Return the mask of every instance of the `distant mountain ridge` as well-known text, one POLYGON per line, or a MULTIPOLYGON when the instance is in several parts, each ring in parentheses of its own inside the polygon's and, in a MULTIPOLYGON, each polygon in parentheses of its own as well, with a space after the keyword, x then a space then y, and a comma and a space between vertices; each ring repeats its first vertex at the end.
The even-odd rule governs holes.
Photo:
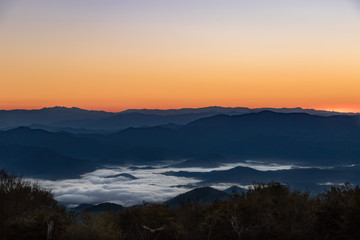
POLYGON ((7 129, 24 126, 52 131, 66 131, 74 133, 89 133, 111 131, 117 131, 131 127, 148 127, 160 125, 175 124, 183 125, 200 118, 213 116, 219 114, 232 115, 236 115, 260 112, 264 110, 268 110, 283 113, 289 113, 298 112, 321 116, 344 115, 357 115, 354 113, 342 113, 310 109, 294 108, 257 108, 253 109, 242 107, 227 108, 213 106, 215 107, 195 108, 171 109, 167 110, 147 109, 130 109, 120 112, 111 112, 88 110, 77 108, 56 107, 33 110, 0 110, 0 129, 7 129))
POLYGON ((261 108, 234 107, 229 107, 209 106, 211 107, 195 108, 168 109, 167 110, 155 109, 129 109, 122 112, 123 113, 140 113, 149 114, 166 115, 170 115, 196 113, 204 113, 215 112, 218 114, 235 115, 260 112, 265 110, 277 112, 282 113, 292 113, 297 112, 306 113, 314 115, 328 116, 335 115, 349 115, 360 114, 358 113, 344 113, 333 111, 320 110, 310 109, 305 109, 300 107, 292 108, 267 108, 269 107, 261 108))
POLYGON ((54 107, 50 108, 45 108, 34 110, 0 110, 0 128, 8 128, 28 125, 35 124, 50 124, 56 121, 69 120, 80 120, 88 118, 95 119, 99 119, 107 117, 113 115, 113 113, 102 111, 98 111, 86 110, 74 107, 73 108, 59 107, 54 107))
MULTIPOLYGON (((75 178, 105 166, 132 166, 134 170, 142 165, 150 167, 166 164, 171 170, 166 175, 198 179, 199 183, 190 187, 209 186, 225 183, 229 185, 238 184, 242 186, 258 182, 276 181, 289 183, 302 190, 320 191, 324 189, 323 183, 342 183, 348 181, 354 184, 360 184, 360 114, 336 114, 314 110, 292 109, 280 109, 276 111, 240 108, 225 108, 213 107, 197 109, 163 110, 128 110, 121 113, 109 113, 98 111, 88 111, 75 108, 70 109, 62 107, 30 111, 18 110, 12 112, 0 111, 0 128, 6 128, 0 131, 0 169, 5 168, 10 172, 27 177, 53 180, 75 178), (272 171, 259 171, 251 168, 237 167, 228 170, 207 172, 177 171, 172 169, 202 167, 215 168, 226 163, 244 162, 248 160, 259 161, 263 163, 286 163, 287 165, 306 166, 306 168, 272 171), (8 130, 5 123, 19 123, 41 121, 30 123, 29 127, 19 126, 8 130)), ((137 182, 136 177, 129 174, 120 173, 106 176, 103 181, 119 180, 129 182, 137 182)), ((106 209, 106 205, 100 205, 97 209, 106 209)), ((234 188, 227 191, 241 191, 242 189, 234 188)), ((181 201, 174 200, 174 206, 181 201)), ((189 187, 185 185, 177 187, 189 187)))
POLYGON ((357 161, 360 154, 359 144, 360 140, 360 116, 332 116, 328 117, 316 116, 303 113, 278 113, 267 111, 263 112, 231 116, 225 115, 218 115, 197 120, 176 129, 169 129, 160 127, 142 128, 130 128, 107 137, 109 141, 120 143, 123 147, 139 146, 146 146, 150 148, 178 150, 189 156, 215 154, 243 159, 271 159, 322 163, 341 160, 344 162, 357 161))
POLYGON ((265 161, 280 161, 313 165, 337 165, 358 163, 360 154, 360 115, 354 115, 318 116, 305 113, 279 113, 268 111, 238 115, 219 115, 198 119, 187 124, 171 128, 164 126, 129 128, 110 134, 74 134, 63 132, 50 132, 43 130, 21 127, 6 131, 0 131, 0 142, 3 152, 0 156, 0 166, 11 166, 10 170, 16 170, 15 166, 23 164, 30 167, 22 170, 26 174, 36 174, 40 176, 53 174, 57 176, 67 172, 66 167, 52 168, 39 170, 37 164, 32 165, 25 161, 35 162, 42 158, 42 162, 57 160, 58 164, 66 166, 71 158, 75 176, 90 168, 110 164, 122 165, 128 163, 134 164, 147 163, 155 163, 165 160, 172 160, 187 159, 186 166, 215 165, 225 160, 237 161, 250 159, 265 161), (12 163, 10 155, 16 157, 17 165, 12 163), (33 151, 38 153, 34 159, 33 151))

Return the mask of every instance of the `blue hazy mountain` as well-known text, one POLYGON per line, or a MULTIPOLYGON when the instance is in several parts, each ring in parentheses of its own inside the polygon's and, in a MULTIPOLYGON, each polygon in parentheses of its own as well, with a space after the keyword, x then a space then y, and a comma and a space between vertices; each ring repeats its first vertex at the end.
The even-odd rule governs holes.
POLYGON ((219 115, 198 119, 187 124, 173 128, 163 126, 130 128, 111 134, 74 134, 63 132, 50 132, 43 130, 21 127, 6 131, 0 131, 0 143, 4 149, 4 154, 0 154, 0 166, 8 166, 10 157, 8 150, 12 153, 16 152, 17 165, 29 166, 32 162, 31 167, 23 173, 42 176, 51 174, 36 161, 49 161, 51 154, 58 156, 54 158, 59 166, 69 167, 70 161, 75 167, 71 174, 79 174, 93 166, 102 166, 108 164, 142 163, 155 164, 163 160, 189 159, 182 165, 193 166, 203 165, 210 166, 226 161, 233 161, 250 159, 265 161, 283 161, 293 163, 313 165, 338 165, 358 163, 360 152, 360 117, 356 115, 317 116, 304 113, 277 113, 269 111, 238 115, 219 115), (36 156, 29 154, 24 148, 43 149, 47 151, 39 151, 36 156))
POLYGON ((87 129, 79 127, 78 128, 74 127, 63 127, 54 125, 32 124, 30 125, 25 126, 32 129, 38 129, 45 130, 51 132, 66 132, 76 134, 103 134, 112 133, 115 131, 111 130, 105 130, 87 129))
POLYGON ((27 146, 40 147, 46 148, 62 154, 68 156, 79 158, 83 158, 93 160, 95 160, 101 157, 107 158, 107 151, 112 157, 117 148, 113 147, 108 144, 102 142, 92 138, 88 138, 68 133, 63 132, 57 133, 48 132, 44 130, 40 130, 38 129, 34 130, 26 127, 21 127, 7 131, 0 132, 0 143, 7 144, 15 144, 27 146))
POLYGON ((331 111, 318 110, 310 109, 304 109, 299 107, 295 108, 257 108, 235 107, 229 107, 209 106, 211 107, 195 108, 169 109, 165 110, 155 109, 129 109, 122 112, 123 113, 140 113, 145 114, 168 115, 194 114, 202 113, 203 114, 211 113, 230 115, 236 115, 252 113, 256 113, 267 110, 270 111, 282 113, 292 113, 296 112, 322 116, 343 115, 354 115, 354 113, 342 113, 331 111))
POLYGON ((110 117, 95 121, 89 124, 83 125, 85 129, 96 129, 111 130, 116 129, 121 130, 130 127, 145 127, 163 125, 172 123, 173 124, 186 124, 196 119, 212 116, 218 114, 215 112, 195 113, 179 114, 162 115, 152 114, 139 113, 133 112, 135 113, 121 113, 110 117))
POLYGON ((87 160, 74 158, 65 156, 46 148, 18 145, 19 144, 13 145, 0 144, 0 168, 4 168, 13 173, 29 177, 49 179, 60 179, 71 178, 80 174, 94 170, 97 166, 94 162, 87 160))
POLYGON ((113 113, 102 111, 95 111, 85 110, 78 108, 52 107, 54 108, 45 108, 37 110, 0 110, 0 128, 6 128, 22 126, 34 124, 50 124, 57 121, 73 120, 94 119, 99 119, 111 116, 115 113, 113 113))
POLYGON ((313 168, 301 168, 285 170, 269 171, 259 171, 251 168, 243 167, 236 167, 229 170, 205 172, 189 172, 183 171, 173 172, 175 171, 163 173, 166 175, 193 178, 199 179, 203 181, 200 185, 204 184, 209 185, 218 183, 229 182, 244 185, 251 185, 255 182, 259 183, 264 182, 264 183, 273 181, 283 183, 287 183, 296 188, 301 187, 304 191, 308 186, 308 190, 318 190, 313 188, 313 185, 317 184, 330 182, 331 183, 339 183, 350 182, 354 184, 360 184, 360 176, 359 174, 360 170, 359 166, 354 166, 352 167, 337 167, 325 169, 313 168))
MULTIPOLYGON (((183 125, 200 118, 209 117, 220 114, 232 115, 236 115, 260 112, 264 110, 269 110, 282 113, 288 113, 299 112, 322 116, 343 115, 343 113, 297 108, 262 108, 254 109, 237 107, 233 108, 216 107, 196 108, 175 109, 163 110, 139 109, 127 110, 116 113, 101 111, 91 111, 78 108, 55 107, 51 108, 45 108, 37 110, 0 110, 0 129, 8 129, 23 126, 29 126, 50 131, 66 131, 74 133, 94 133, 94 131, 102 131, 97 133, 108 131, 114 131, 133 127, 152 126, 172 124, 178 124, 183 125)), ((345 115, 353 115, 349 113, 345 115)))
POLYGON ((130 174, 126 173, 121 173, 119 174, 111 175, 104 177, 107 178, 116 178, 121 177, 126 178, 130 180, 134 180, 138 179, 138 178, 130 174))
POLYGON ((77 177, 79 174, 93 170, 100 166, 107 164, 123 164, 135 161, 139 163, 146 161, 162 160, 168 157, 161 151, 139 146, 124 148, 118 145, 88 137, 63 132, 59 133, 48 132, 43 130, 36 130, 25 127, 20 127, 7 131, 0 131, 0 168, 6 168, 14 172, 28 176, 54 178, 77 177))
POLYGON ((333 116, 327 117, 317 116, 301 113, 276 113, 268 111, 264 112, 231 116, 225 115, 218 115, 197 120, 177 129, 170 129, 162 127, 140 128, 132 128, 107 136, 108 141, 127 147, 142 145, 151 148, 161 148, 180 152, 184 155, 191 156, 197 156, 213 154, 244 159, 262 159, 292 161, 301 161, 309 163, 351 162, 358 161, 360 137, 360 116, 333 116))

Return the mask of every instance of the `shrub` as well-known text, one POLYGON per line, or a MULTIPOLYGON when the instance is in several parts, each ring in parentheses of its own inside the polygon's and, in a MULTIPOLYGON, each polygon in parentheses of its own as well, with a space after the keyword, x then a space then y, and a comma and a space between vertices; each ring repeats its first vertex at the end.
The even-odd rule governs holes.
POLYGON ((0 170, 0 239, 44 239, 49 238, 56 239, 60 234, 66 224, 66 210, 64 207, 58 206, 51 193, 49 190, 43 189, 36 184, 32 184, 15 175, 10 175, 3 170, 0 170), (50 235, 48 237, 48 226, 52 225, 52 230, 50 235))

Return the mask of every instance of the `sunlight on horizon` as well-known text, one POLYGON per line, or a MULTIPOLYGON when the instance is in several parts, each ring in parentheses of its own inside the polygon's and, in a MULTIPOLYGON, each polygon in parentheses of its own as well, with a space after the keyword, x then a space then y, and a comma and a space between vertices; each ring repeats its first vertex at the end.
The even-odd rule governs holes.
POLYGON ((0 109, 27 108, 38 108, 59 105, 116 111, 132 108, 175 108, 219 105, 223 106, 272 107, 301 107, 306 108, 320 106, 341 111, 360 111, 359 107, 352 105, 360 103, 360 70, 359 65, 360 43, 360 24, 359 9, 352 0, 318 0, 314 1, 262 0, 219 1, 213 0, 186 1, 144 0, 105 1, 85 0, 71 1, 13 0, 2 2, 0 13, 0 84, 0 109))

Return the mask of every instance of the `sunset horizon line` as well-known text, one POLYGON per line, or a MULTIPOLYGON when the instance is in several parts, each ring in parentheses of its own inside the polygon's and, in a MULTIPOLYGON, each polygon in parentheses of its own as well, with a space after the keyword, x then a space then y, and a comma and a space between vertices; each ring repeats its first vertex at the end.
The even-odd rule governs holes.
POLYGON ((167 108, 155 107, 146 107, 124 108, 120 108, 111 110, 111 108, 103 107, 105 108, 97 107, 93 108, 89 107, 83 107, 72 105, 71 106, 67 105, 50 105, 52 106, 34 107, 26 107, 4 108, 0 109, 0 111, 7 111, 26 110, 24 111, 36 110, 51 109, 58 108, 75 109, 79 109, 89 111, 100 111, 112 113, 118 113, 123 112, 129 110, 154 110, 154 111, 158 110, 162 111, 171 110, 180 110, 193 109, 216 108, 223 108, 232 109, 241 108, 245 108, 253 110, 260 109, 294 109, 311 110, 331 112, 345 113, 354 114, 360 114, 360 109, 356 110, 355 108, 349 107, 350 108, 344 107, 318 107, 296 106, 292 107, 286 106, 281 107, 277 106, 264 106, 260 107, 240 106, 228 106, 214 105, 196 106, 190 107, 186 106, 182 107, 171 107, 167 108))

